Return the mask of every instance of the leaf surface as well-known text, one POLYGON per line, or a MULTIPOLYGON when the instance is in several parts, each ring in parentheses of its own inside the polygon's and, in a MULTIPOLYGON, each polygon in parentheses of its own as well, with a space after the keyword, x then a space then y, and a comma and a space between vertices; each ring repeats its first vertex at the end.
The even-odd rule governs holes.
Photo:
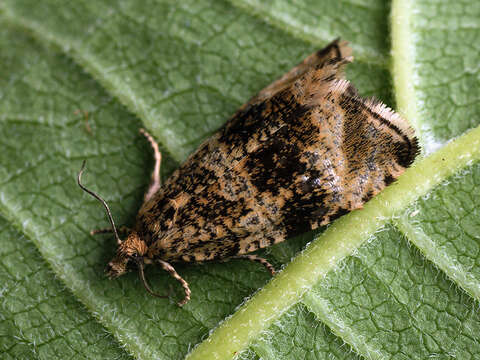
MULTIPOLYGON (((79 191, 74 179, 83 159, 88 159, 84 182, 108 200, 118 224, 131 225, 146 188, 152 163, 150 147, 138 133, 140 126, 152 131, 164 151, 163 173, 165 177, 206 137, 225 122, 239 105, 316 49, 340 35, 351 42, 357 59, 346 74, 364 95, 375 95, 392 107, 395 96, 399 107, 414 124, 428 153, 433 152, 451 138, 479 125, 478 55, 473 38, 478 36, 479 8, 465 1, 449 7, 445 1, 393 2, 391 16, 393 67, 389 72, 389 6, 383 1, 343 1, 333 6, 329 3, 276 1, 257 3, 249 0, 215 1, 138 1, 58 3, 54 1, 4 0, 0 5, 5 30, 0 39, 0 105, 1 132, 0 210, 7 227, 15 227, 40 250, 42 267, 49 266, 74 295, 64 292, 58 296, 69 304, 80 300, 92 315, 78 314, 77 329, 84 321, 97 331, 103 326, 136 358, 182 359, 188 352, 192 358, 312 358, 424 358, 433 354, 469 359, 478 356, 478 317, 474 312, 479 293, 478 183, 479 132, 477 128, 419 162, 405 176, 362 210, 342 218, 321 235, 306 234, 264 252, 277 267, 287 262, 314 237, 320 238, 240 310, 236 307, 270 279, 258 265, 238 261, 177 268, 193 288, 193 300, 180 310, 173 301, 183 295, 175 282, 158 269, 148 269, 146 274, 157 291, 172 289, 171 300, 154 299, 147 295, 134 272, 112 282, 103 277, 103 268, 114 253, 114 242, 109 236, 91 237, 88 230, 108 226, 102 206, 79 191), (235 315, 209 336, 210 331, 231 314, 235 315), (285 300, 279 308, 271 307, 279 297, 285 300)), ((98 345, 122 357, 126 356, 109 336, 98 345)), ((73 348, 83 341, 81 336, 63 335, 73 348)), ((0 243, 9 243, 11 238, 1 235, 0 243)), ((16 323, 16 332, 29 328, 16 323)), ((25 263, 36 254, 28 252, 25 263)))
POLYGON ((127 359, 131 358, 95 320, 88 312, 60 283, 42 259, 33 244, 9 225, 4 219, 0 218, 0 235, 2 242, 0 249, 0 280, 1 284, 0 349, 3 359, 49 359, 53 358, 90 359, 106 358, 115 359, 127 359))

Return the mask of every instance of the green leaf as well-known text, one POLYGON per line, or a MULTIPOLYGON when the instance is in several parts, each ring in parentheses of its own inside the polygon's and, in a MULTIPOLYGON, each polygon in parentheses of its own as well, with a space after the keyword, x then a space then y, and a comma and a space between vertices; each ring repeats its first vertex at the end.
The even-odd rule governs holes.
MULTIPOLYGON (((200 0, 177 3, 170 1, 73 2, 6 0, 0 4, 3 31, 0 35, 0 124, 1 131, 0 210, 7 228, 14 226, 22 233, 22 250, 32 241, 42 255, 18 250, 20 260, 13 267, 48 265, 73 294, 60 290, 54 278, 41 284, 21 282, 18 290, 29 293, 45 288, 57 296, 44 312, 44 322, 55 318, 55 305, 68 309, 73 329, 88 326, 96 334, 102 334, 102 325, 136 358, 181 359, 189 352, 191 358, 309 358, 418 358, 455 356, 464 359, 478 357, 480 319, 476 314, 480 280, 478 189, 480 178, 480 127, 461 135, 479 124, 478 77, 478 5, 462 2, 393 1, 390 19, 385 1, 302 2, 233 0, 229 2, 200 0), (183 295, 177 284, 159 269, 147 269, 147 275, 156 291, 172 291, 171 300, 151 298, 133 273, 112 282, 104 278, 103 267, 114 254, 115 244, 110 236, 91 237, 88 230, 108 226, 102 206, 79 190, 74 181, 82 160, 88 159, 84 182, 108 200, 118 224, 131 225, 148 182, 152 162, 150 148, 137 129, 145 126, 159 140, 165 156, 162 170, 165 177, 206 137, 225 122, 240 104, 310 53, 340 35, 351 42, 357 58, 346 73, 364 95, 375 95, 392 106, 394 95, 400 108, 415 126, 428 153, 455 136, 462 136, 424 159, 360 211, 345 216, 320 235, 306 234, 263 252, 277 266, 287 262, 315 236, 319 237, 272 281, 259 265, 237 261, 176 268, 192 287, 193 299, 182 309, 173 302, 183 295), (392 34, 393 68, 389 71, 389 18, 392 34), (244 299, 263 286, 253 298, 237 309, 244 299), (92 315, 86 314, 75 300, 79 300, 92 315)), ((47 343, 45 353, 67 354, 85 343, 85 336, 56 329, 55 336, 70 346, 66 351, 47 343)), ((91 352, 98 357, 126 356, 108 336, 91 352)), ((2 311, 1 334, 10 326, 21 335, 30 325, 14 321, 15 314, 2 311)), ((1 233, 0 244, 7 250, 12 237, 1 233)), ((14 337, 3 337, 6 348, 14 346, 14 337)), ((31 302, 33 309, 45 303, 34 298, 31 302)))
POLYGON ((0 238, 2 242, 0 249, 0 278, 1 286, 0 295, 2 299, 0 307, 0 350, 3 359, 50 359, 54 358, 87 359, 107 358, 112 359, 130 359, 127 353, 116 345, 112 338, 59 282, 48 268, 31 242, 18 232, 2 218, 0 218, 0 238))
MULTIPOLYGON (((168 1, 128 1, 110 5, 100 2, 82 1, 59 6, 56 1, 35 2, 30 0, 6 1, 2 7, 6 16, 13 22, 33 30, 36 35, 53 42, 66 51, 105 87, 144 122, 175 160, 182 160, 210 133, 218 128, 248 98, 288 70, 310 53, 344 33, 353 44, 357 37, 361 38, 360 44, 367 42, 365 37, 374 38, 376 43, 385 42, 386 21, 378 22, 378 11, 371 14, 354 6, 350 6, 351 18, 361 25, 367 15, 371 24, 353 37, 350 31, 331 29, 315 46, 290 36, 280 29, 269 26, 224 2, 184 1, 178 4, 168 1)), ((353 65, 360 68, 357 76, 364 78, 362 90, 385 97, 390 88, 384 83, 388 76, 383 68, 369 67, 369 77, 364 74, 365 64, 353 65)), ((385 58, 385 47, 381 46, 369 59, 376 60, 380 52, 385 58)))
POLYGON ((398 107, 416 127, 428 152, 435 150, 447 140, 461 134, 468 129, 478 125, 480 111, 479 66, 478 55, 480 46, 476 40, 480 32, 478 17, 480 13, 480 3, 466 0, 458 1, 454 4, 443 0, 429 1, 409 1, 394 1, 392 14, 393 62, 393 74, 397 90, 398 107))

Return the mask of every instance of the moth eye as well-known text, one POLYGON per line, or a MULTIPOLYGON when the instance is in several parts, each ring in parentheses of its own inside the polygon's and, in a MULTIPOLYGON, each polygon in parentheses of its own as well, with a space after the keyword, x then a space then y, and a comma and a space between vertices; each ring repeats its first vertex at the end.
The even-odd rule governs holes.
POLYGON ((128 260, 126 264, 126 271, 133 271, 137 269, 137 262, 134 256, 132 255, 128 260))

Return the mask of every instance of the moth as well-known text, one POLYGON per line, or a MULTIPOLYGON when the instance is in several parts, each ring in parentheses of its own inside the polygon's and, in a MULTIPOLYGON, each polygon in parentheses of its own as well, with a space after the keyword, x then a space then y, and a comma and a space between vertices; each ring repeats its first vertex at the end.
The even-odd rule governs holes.
POLYGON ((185 294, 180 306, 188 302, 191 296, 189 285, 176 271, 173 265, 180 263, 199 263, 216 260, 245 259, 261 263, 274 275, 274 268, 267 260, 250 253, 283 241, 287 238, 327 224, 342 215, 357 209, 391 183, 411 165, 419 150, 418 142, 410 125, 392 110, 377 100, 361 98, 354 87, 344 78, 343 67, 354 59, 346 42, 335 40, 323 49, 314 53, 279 79, 262 90, 239 109, 220 130, 207 140, 161 186, 160 181, 161 155, 153 138, 143 130, 155 153, 155 164, 150 185, 136 219, 134 228, 125 230, 127 236, 121 241, 108 207, 104 200, 80 184, 85 162, 78 176, 79 186, 102 202, 106 209, 112 228, 93 232, 113 232, 118 245, 115 257, 109 262, 106 270, 109 277, 115 278, 136 267, 147 291, 153 295, 161 297, 150 288, 144 274, 145 264, 158 264, 180 282, 185 294))

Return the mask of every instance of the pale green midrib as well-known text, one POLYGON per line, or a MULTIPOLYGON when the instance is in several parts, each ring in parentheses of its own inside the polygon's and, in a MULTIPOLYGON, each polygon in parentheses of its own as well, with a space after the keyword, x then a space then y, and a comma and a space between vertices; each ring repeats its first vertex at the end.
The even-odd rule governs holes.
MULTIPOLYGON (((29 238, 33 238, 35 237, 29 236, 29 238)), ((400 101, 397 100, 399 104, 400 106, 400 101)), ((407 117, 410 118, 410 115, 409 117, 407 112, 407 117)), ((395 71, 394 73, 396 73, 395 71)), ((415 118, 414 116, 413 118, 415 118)), ((398 4, 398 1, 397 2, 398 4)), ((317 242, 318 244, 318 241, 317 242)))
MULTIPOLYGON (((314 34, 307 33, 285 21, 269 13, 264 13, 259 9, 241 0, 228 0, 231 4, 250 15, 281 31, 284 31, 293 37, 310 44, 318 46, 324 46, 338 37, 338 34, 332 34, 322 31, 321 36, 317 36, 321 32, 321 28, 314 34)), ((383 54, 372 48, 362 48, 355 45, 355 61, 358 62, 365 63, 377 66, 380 68, 388 68, 389 64, 388 58, 383 54)))
POLYGON ((383 192, 367 203, 361 211, 355 211, 341 218, 332 225, 261 290, 212 333, 209 338, 197 346, 189 355, 189 359, 230 359, 235 351, 240 352, 257 336, 282 314, 298 301, 308 290, 337 265, 339 261, 349 255, 365 242, 378 229, 397 215, 413 202, 459 170, 480 159, 480 127, 477 127, 448 144, 432 155, 419 161, 402 175, 397 182, 386 188, 383 192))
MULTIPOLYGON (((413 13, 410 8, 414 5, 411 0, 393 0, 392 7, 391 21, 393 62, 393 77, 397 107, 414 126, 417 134, 422 140, 421 115, 418 110, 414 85, 416 74, 414 68, 415 59, 414 36, 412 32, 412 19, 413 13)), ((413 226, 406 217, 397 219, 395 224, 408 240, 421 250, 425 257, 434 263, 470 295, 476 299, 480 299, 480 285, 475 280, 473 275, 467 271, 462 265, 457 263, 444 252, 439 250, 435 243, 420 229, 413 226)), ((423 139, 424 144, 427 139, 423 139)))
POLYGON ((421 228, 414 226, 408 218, 408 214, 403 214, 402 216, 395 220, 395 225, 405 236, 408 240, 410 242, 416 246, 428 260, 432 262, 446 274, 451 279, 471 296, 480 301, 480 284, 474 275, 466 269, 463 264, 460 263, 439 248, 437 243, 430 238, 421 228))
MULTIPOLYGON (((387 348, 377 347, 369 342, 366 336, 351 326, 344 323, 343 318, 335 316, 335 311, 320 294, 314 294, 315 291, 310 291, 300 300, 313 315, 320 321, 327 325, 330 330, 337 336, 347 343, 360 355, 368 359, 376 359, 381 360, 399 353, 387 348)), ((415 329, 423 337, 430 336, 421 328, 415 325, 425 320, 420 317, 403 302, 398 297, 391 285, 386 283, 383 278, 360 257, 358 259, 366 270, 362 272, 368 277, 373 278, 383 286, 388 293, 390 298, 400 306, 414 321, 410 323, 410 327, 415 329)), ((441 347, 436 340, 431 339, 439 349, 441 347)), ((371 312, 376 310, 370 309, 371 312)))
POLYGON ((395 98, 397 106, 397 111, 405 117, 415 129, 417 137, 419 138, 422 145, 426 142, 425 136, 422 132, 420 116, 415 99, 414 82, 415 84, 414 59, 414 37, 411 31, 411 18, 412 14, 409 10, 412 5, 412 0, 393 0, 390 19, 391 23, 392 65, 391 73, 393 77, 393 83, 395 98))
MULTIPOLYGON (((35 22, 29 22, 22 18, 16 16, 8 11, 10 9, 0 3, 0 16, 7 22, 14 26, 21 27, 28 31, 41 42, 45 41, 50 44, 55 46, 62 53, 70 57, 85 70, 105 88, 108 93, 113 94, 119 99, 120 103, 124 104, 132 113, 137 115, 141 119, 150 119, 147 109, 149 108, 143 99, 134 97, 127 96, 126 93, 134 95, 134 91, 125 83, 121 84, 129 91, 120 92, 113 79, 102 76, 104 72, 102 67, 96 62, 94 57, 88 56, 88 52, 78 51, 76 47, 72 45, 66 52, 64 42, 43 29, 35 22)), ((187 154, 179 151, 174 151, 174 149, 183 148, 183 144, 174 141, 174 137, 167 137, 160 133, 156 132, 155 136, 163 153, 167 152, 169 157, 173 159, 178 163, 184 160, 187 154)))

